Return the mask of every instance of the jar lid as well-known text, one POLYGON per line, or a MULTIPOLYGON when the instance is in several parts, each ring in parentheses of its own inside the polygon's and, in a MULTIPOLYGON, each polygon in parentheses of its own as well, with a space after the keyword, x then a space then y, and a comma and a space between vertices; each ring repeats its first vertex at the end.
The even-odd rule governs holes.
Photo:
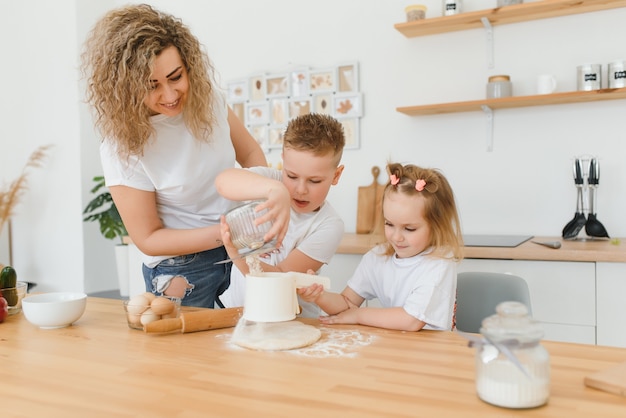
POLYGON ((405 12, 408 12, 412 10, 420 10, 427 11, 427 6, 419 4, 413 4, 415 5, 410 5, 405 7, 405 12))
POLYGON ((527 307, 522 303, 514 301, 506 301, 497 305, 496 310, 496 314, 488 317, 483 320, 480 332, 487 337, 498 342, 509 339, 516 339, 521 342, 528 342, 539 341, 543 335, 543 330, 540 324, 529 316, 527 307))
POLYGON ((510 81, 510 76, 508 75, 493 75, 495 76, 490 76, 488 80, 490 82, 506 81, 510 81))

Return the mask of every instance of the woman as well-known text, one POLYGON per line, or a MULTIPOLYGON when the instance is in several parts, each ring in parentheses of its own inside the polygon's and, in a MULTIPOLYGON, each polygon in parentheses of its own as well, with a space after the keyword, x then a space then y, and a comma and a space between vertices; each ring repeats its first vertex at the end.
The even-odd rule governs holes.
MULTIPOLYGON (((224 96, 216 87, 213 68, 199 41, 180 20, 146 5, 133 5, 109 11, 95 26, 88 36, 83 54, 83 71, 87 78, 87 99, 94 109, 96 125, 104 137, 100 151, 106 183, 132 240, 143 254, 143 273, 147 290, 159 295, 182 297, 184 305, 213 308, 218 295, 227 288, 231 264, 213 264, 228 257, 221 243, 219 222, 221 214, 231 208, 232 203, 219 195, 214 186, 215 177, 223 170, 235 166, 235 161, 244 167, 268 165, 262 150, 227 105, 224 96)), ((277 209, 270 208, 263 220, 274 219, 275 223, 267 238, 276 236, 281 242, 289 222, 277 209)))

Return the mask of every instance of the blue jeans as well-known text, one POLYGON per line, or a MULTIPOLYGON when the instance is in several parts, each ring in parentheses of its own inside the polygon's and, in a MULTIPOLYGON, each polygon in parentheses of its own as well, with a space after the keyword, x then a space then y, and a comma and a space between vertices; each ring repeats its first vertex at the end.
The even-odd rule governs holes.
POLYGON ((192 254, 178 256, 161 261, 155 268, 149 268, 143 265, 142 270, 147 291, 151 292, 158 296, 162 296, 171 279, 178 275, 187 280, 187 288, 182 300, 182 305, 209 308, 214 308, 216 303, 221 306, 218 296, 229 287, 232 263, 214 264, 215 262, 227 259, 228 256, 223 246, 214 249, 192 254))

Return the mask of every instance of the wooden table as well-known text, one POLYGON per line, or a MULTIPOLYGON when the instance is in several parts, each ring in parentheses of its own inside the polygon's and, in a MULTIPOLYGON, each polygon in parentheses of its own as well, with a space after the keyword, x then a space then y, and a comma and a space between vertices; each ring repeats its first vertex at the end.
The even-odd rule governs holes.
MULTIPOLYGON (((360 417, 509 417, 514 416, 569 417, 626 417, 626 398, 585 387, 583 381, 584 376, 626 360, 626 349, 548 342, 544 343, 551 355, 552 377, 550 402, 543 407, 527 410, 507 410, 484 403, 475 396, 474 375, 474 350, 467 347, 465 340, 453 332, 422 331, 415 333, 391 331, 359 326, 322 327, 322 340, 307 350, 276 352, 257 352, 233 346, 229 341, 232 328, 185 334, 151 335, 128 329, 120 300, 89 298, 84 316, 74 325, 65 329, 41 330, 27 322, 22 314, 12 316, 0 325, 0 416, 53 417, 139 417, 360 417), (338 341, 332 352, 329 337, 338 341)), ((318 326, 317 320, 304 320, 318 326)))

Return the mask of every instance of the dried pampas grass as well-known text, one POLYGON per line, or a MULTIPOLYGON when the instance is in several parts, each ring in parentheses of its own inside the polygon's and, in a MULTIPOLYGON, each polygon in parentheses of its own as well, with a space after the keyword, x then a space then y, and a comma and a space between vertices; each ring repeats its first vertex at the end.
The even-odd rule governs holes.
POLYGON ((23 193, 27 188, 27 180, 30 169, 41 167, 47 152, 51 145, 45 145, 37 148, 30 156, 19 177, 9 184, 8 188, 3 187, 0 191, 0 233, 1 233, 5 224, 10 218, 14 214, 14 210, 20 199, 23 193))

